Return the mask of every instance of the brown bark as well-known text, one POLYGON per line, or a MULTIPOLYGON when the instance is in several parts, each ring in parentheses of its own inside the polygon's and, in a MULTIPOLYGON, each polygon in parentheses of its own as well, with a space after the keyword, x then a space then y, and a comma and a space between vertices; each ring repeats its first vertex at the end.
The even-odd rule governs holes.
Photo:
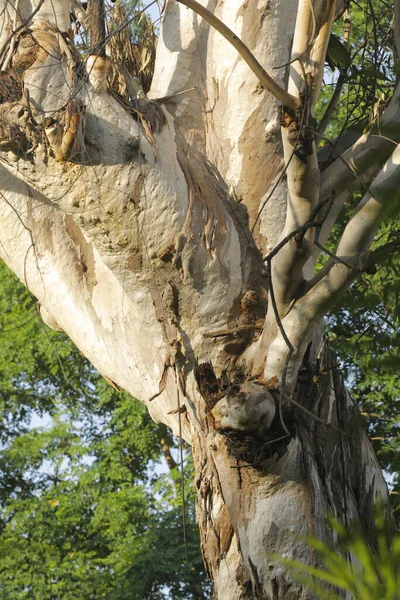
POLYGON ((106 52, 105 41, 106 37, 105 16, 105 11, 104 0, 89 0, 88 8, 88 29, 90 36, 90 54, 94 56, 106 57, 106 52))

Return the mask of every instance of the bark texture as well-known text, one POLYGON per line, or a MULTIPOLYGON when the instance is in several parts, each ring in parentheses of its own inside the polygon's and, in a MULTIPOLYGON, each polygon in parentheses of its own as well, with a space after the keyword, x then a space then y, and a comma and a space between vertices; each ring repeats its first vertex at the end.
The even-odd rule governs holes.
MULTIPOLYGON (((17 35, 9 68, 0 74, 11 92, 2 95, 0 107, 1 189, 0 254, 39 300, 45 322, 66 332, 102 374, 146 404, 153 418, 177 431, 180 418, 184 438, 193 445, 203 552, 217 600, 307 598, 307 594, 269 554, 275 552, 311 563, 316 559, 296 536, 307 534, 329 537, 324 520, 329 511, 345 522, 368 520, 375 497, 386 494, 385 484, 355 408, 344 389, 322 331, 321 311, 310 314, 309 305, 294 301, 293 291, 313 277, 304 268, 312 252, 297 253, 291 270, 284 265, 296 281, 288 299, 283 288, 279 314, 294 351, 290 352, 271 308, 270 277, 264 258, 291 229, 305 223, 288 201, 286 178, 282 176, 283 150, 278 103, 261 85, 231 45, 194 13, 172 0, 167 1, 158 46, 154 79, 149 97, 135 100, 111 90, 107 82, 109 58, 95 52, 86 60, 78 56, 69 37, 68 3, 53 0, 60 16, 50 14, 47 3, 17 35), (181 96, 173 94, 195 87, 181 96)), ((292 0, 260 0, 256 2, 203 0, 202 4, 232 29, 279 84, 286 86, 290 67, 272 68, 289 62, 296 12, 292 0)), ((306 220, 319 195, 319 171, 313 144, 309 158, 294 157, 291 185, 296 174, 313 173, 305 189, 297 187, 291 198, 305 196, 306 220)), ((8 1, 4 27, 8 32, 14 21, 8 1)), ((332 179, 331 194, 341 193, 340 176, 332 179)), ((331 2, 320 29, 334 19, 331 2)), ((271 276, 278 291, 280 270, 276 267, 271 276)), ((321 33, 318 55, 325 44, 321 33)))

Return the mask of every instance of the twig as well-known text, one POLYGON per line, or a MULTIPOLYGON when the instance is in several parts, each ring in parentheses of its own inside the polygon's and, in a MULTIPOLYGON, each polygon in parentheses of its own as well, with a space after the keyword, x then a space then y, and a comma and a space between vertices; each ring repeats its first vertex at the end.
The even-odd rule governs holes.
POLYGON ((160 103, 165 102, 176 97, 198 89, 198 88, 199 87, 195 86, 190 88, 165 96, 159 98, 155 98, 154 100, 160 103))
POLYGON ((274 248, 263 260, 268 262, 272 260, 272 259, 290 240, 298 235, 303 233, 309 229, 314 227, 318 227, 322 224, 320 221, 313 220, 308 222, 301 226, 300 226, 291 232, 277 244, 274 248))
POLYGON ((353 167, 343 158, 342 154, 337 151, 334 145, 331 140, 323 135, 319 134, 319 132, 314 130, 313 133, 318 137, 327 143, 334 151, 337 155, 337 159, 343 163, 347 169, 348 169, 352 172, 360 184, 362 190, 368 192, 369 186, 364 183, 361 178, 359 174, 356 172, 355 167, 353 167))
POLYGON ((332 258, 334 261, 343 265, 347 268, 354 271, 361 270, 356 267, 346 262, 338 256, 330 251, 316 240, 314 240, 314 245, 315 245, 323 252, 332 258))
POLYGON ((294 348, 289 339, 283 326, 279 313, 273 288, 271 268, 271 259, 269 259, 267 266, 267 287, 271 301, 277 325, 286 344, 289 350, 285 362, 283 371, 282 382, 278 404, 279 415, 281 423, 286 435, 284 437, 292 437, 284 421, 282 409, 283 400, 283 396, 285 388, 287 371, 290 359, 294 351, 294 348))
POLYGON ((289 395, 284 395, 285 399, 292 403, 315 420, 323 425, 332 429, 335 431, 344 435, 348 435, 342 430, 334 426, 330 423, 325 421, 306 408, 298 402, 293 399, 294 398, 287 396, 289 395))
POLYGON ((334 114, 341 96, 342 91, 346 78, 346 74, 340 73, 336 83, 335 89, 328 105, 322 117, 317 130, 319 136, 323 136, 328 125, 330 121, 334 114))

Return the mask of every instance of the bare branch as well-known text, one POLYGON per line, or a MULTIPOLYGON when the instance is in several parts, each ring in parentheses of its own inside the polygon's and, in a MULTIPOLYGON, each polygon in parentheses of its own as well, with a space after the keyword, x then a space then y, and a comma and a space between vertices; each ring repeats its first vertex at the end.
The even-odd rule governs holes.
POLYGON ((311 95, 311 111, 313 111, 319 95, 322 79, 327 48, 335 13, 335 0, 324 2, 312 0, 299 0, 296 23, 292 50, 290 75, 288 89, 291 94, 298 97, 304 92, 306 83, 304 75, 310 76, 313 84, 311 95))
POLYGON ((356 142, 339 158, 321 174, 320 198, 322 199, 333 193, 337 195, 352 184, 356 178, 364 173, 372 166, 381 164, 388 159, 393 150, 393 143, 400 143, 400 109, 399 105, 400 91, 400 83, 398 83, 391 100, 384 114, 376 123, 370 132, 362 134, 356 142))
POLYGON ((181 4, 185 5, 199 15, 225 38, 228 42, 232 44, 245 61, 264 87, 279 100, 281 104, 295 111, 299 107, 299 103, 296 98, 292 96, 282 88, 271 78, 245 44, 238 38, 236 34, 223 23, 208 10, 200 4, 194 0, 176 0, 181 4))
MULTIPOLYGON (((334 114, 339 101, 344 83, 346 79, 346 74, 343 70, 339 75, 338 79, 336 83, 335 89, 327 108, 318 126, 318 135, 324 135, 326 128, 334 114)), ((344 24, 344 32, 343 34, 344 40, 343 46, 348 50, 351 27, 351 22, 348 9, 345 9, 344 24)))
MULTIPOLYGON (((318 240, 322 245, 326 242, 339 215, 341 210, 346 202, 348 201, 351 196, 351 192, 349 190, 345 190, 334 198, 329 208, 329 211, 324 220, 320 228, 318 236, 318 240)), ((313 260, 315 265, 316 258, 320 255, 320 252, 316 245, 316 249, 313 253, 313 260)))
POLYGON ((366 270, 370 270, 378 264, 384 262, 395 252, 400 251, 400 239, 397 239, 382 246, 378 248, 374 251, 369 254, 366 261, 365 266, 366 270))
POLYGON ((300 0, 298 5, 296 22, 290 64, 290 72, 288 89, 290 93, 298 97, 304 91, 305 83, 303 72, 304 67, 302 63, 303 59, 308 61, 310 48, 315 38, 316 32, 316 19, 313 4, 313 0, 300 0))
POLYGON ((82 3, 78 0, 70 0, 69 3, 70 10, 75 18, 80 24, 83 29, 86 30, 87 14, 87 13, 81 4, 82 3))
MULTIPOLYGON (((303 106, 302 113, 293 115, 285 114, 282 120, 282 134, 288 177, 288 201, 285 225, 282 234, 282 242, 294 230, 311 220, 311 214, 319 199, 320 174, 314 138, 311 127, 313 112, 320 90, 326 53, 334 16, 335 1, 324 2, 309 0, 299 0, 292 52, 292 57, 288 87, 289 92, 301 98, 303 106)), ((304 278, 303 269, 311 254, 313 248, 302 235, 297 242, 285 243, 280 253, 272 263, 272 278, 277 304, 282 315, 293 299, 304 278)))
POLYGON ((354 215, 346 227, 343 234, 334 258, 322 269, 314 279, 309 282, 309 292, 300 300, 300 304, 305 303, 317 315, 324 315, 338 295, 342 295, 365 268, 368 263, 367 253, 379 226, 386 213, 400 200, 400 146, 398 146, 391 157, 380 172, 359 204, 354 215))
POLYGON ((313 114, 319 96, 323 77, 326 54, 331 33, 334 17, 336 0, 330 0, 330 1, 322 3, 320 11, 318 15, 318 19, 323 22, 312 48, 310 57, 313 67, 313 82, 311 98, 311 109, 313 114))
POLYGON ((7 49, 9 43, 11 42, 15 35, 25 27, 39 11, 43 4, 45 0, 39 0, 39 2, 35 9, 32 12, 18 27, 13 30, 4 43, 0 51, 0 62, 3 56, 7 49))
POLYGON ((341 96, 342 91, 343 87, 346 77, 343 73, 340 73, 335 88, 334 92, 326 109, 320 122, 318 128, 318 134, 322 136, 324 135, 324 133, 334 114, 341 96))

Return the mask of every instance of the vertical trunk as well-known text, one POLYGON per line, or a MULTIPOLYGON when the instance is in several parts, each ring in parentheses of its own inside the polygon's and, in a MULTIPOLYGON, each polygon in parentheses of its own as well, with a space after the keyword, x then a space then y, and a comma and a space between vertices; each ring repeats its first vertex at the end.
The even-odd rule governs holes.
POLYGON ((89 0, 88 21, 88 27, 90 38, 90 54, 93 56, 97 56, 106 57, 106 46, 105 41, 106 37, 105 18, 105 13, 104 0, 89 0))
POLYGON ((234 432, 219 433, 215 429, 212 414, 203 412, 204 433, 195 435, 193 444, 196 472, 197 510, 205 562, 214 585, 214 598, 220 600, 293 600, 309 596, 302 586, 292 581, 286 570, 269 555, 275 553, 310 564, 317 560, 312 552, 299 538, 308 534, 329 541, 331 533, 325 522, 327 515, 332 515, 345 524, 360 523, 365 531, 373 520, 373 510, 375 498, 386 495, 386 486, 369 442, 362 428, 359 412, 348 396, 332 355, 324 349, 324 357, 313 367, 322 374, 315 376, 311 370, 302 372, 293 397, 296 403, 283 402, 282 416, 291 437, 286 437, 278 412, 267 436, 262 439, 234 432))

